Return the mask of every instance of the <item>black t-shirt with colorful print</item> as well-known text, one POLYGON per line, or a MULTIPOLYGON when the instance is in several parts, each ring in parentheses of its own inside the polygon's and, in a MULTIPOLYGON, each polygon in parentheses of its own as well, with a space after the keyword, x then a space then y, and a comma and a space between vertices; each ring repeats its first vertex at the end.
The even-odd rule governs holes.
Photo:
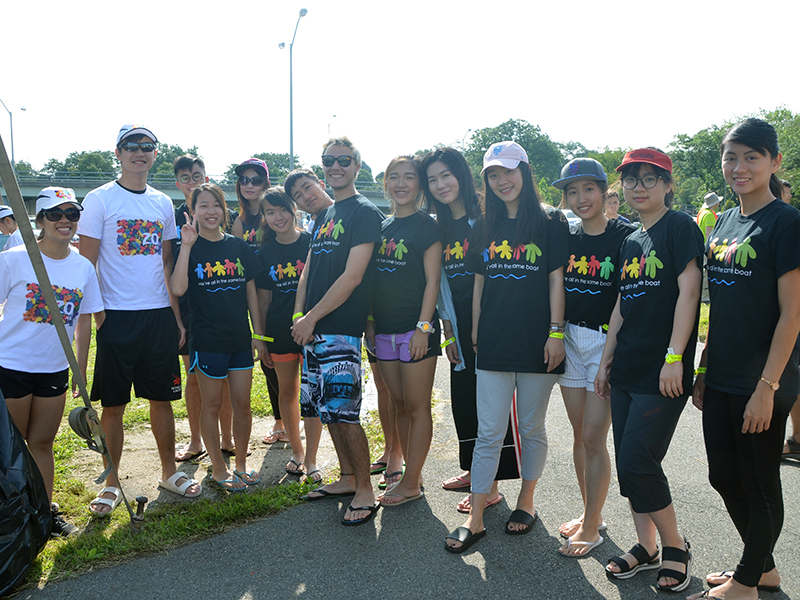
MULTIPOLYGON (((623 322, 617 336, 617 344, 611 371, 610 385, 627 392, 659 395, 659 378, 672 334, 676 303, 679 295, 678 276, 683 273, 690 261, 695 260, 700 268, 703 249, 702 234, 692 218, 681 212, 669 210, 659 221, 646 230, 641 228, 629 235, 623 243, 619 258, 620 263, 619 278, 620 306, 623 322)), ((692 332, 683 353, 683 392, 688 394, 692 385, 698 325, 699 301, 694 309, 692 332)))
POLYGON ((318 321, 315 328, 316 334, 362 336, 371 307, 376 256, 381 240, 381 226, 384 216, 378 208, 362 195, 358 194, 336 202, 317 217, 309 248, 308 275, 306 291, 305 313, 317 305, 337 279, 343 274, 352 248, 367 243, 375 244, 370 262, 360 283, 342 305, 318 321))
POLYGON ((302 350, 293 340, 291 332, 292 319, 298 282, 305 266, 311 234, 302 231, 297 240, 290 244, 281 244, 274 238, 268 242, 256 253, 256 257, 261 265, 263 270, 256 280, 257 287, 271 291, 271 300, 267 314, 264 332, 266 336, 271 337, 275 340, 267 343, 268 349, 271 353, 282 354, 298 353, 302 350))
POLYGON ((259 211, 256 215, 239 213, 239 217, 243 225, 243 232, 242 237, 255 252, 260 248, 262 241, 263 231, 261 231, 262 219, 261 213, 259 211))
POLYGON ((247 283, 261 272, 261 266, 247 244, 242 240, 225 233, 222 240, 214 242, 198 237, 191 250, 189 264, 189 283, 187 293, 190 312, 190 334, 189 345, 190 351, 230 353, 248 351, 251 346, 251 333, 247 302, 247 283))
MULTIPOLYGON (((727 210, 719 218, 706 245, 710 303, 706 382, 709 387, 732 394, 749 395, 753 393, 762 375, 780 314, 777 280, 800 265, 800 212, 779 200, 775 200, 749 216, 742 215, 738 207, 727 210)), ((800 391, 800 374, 798 370, 798 347, 796 343, 780 380, 780 387, 775 396, 796 396, 800 391)))
POLYGON ((451 221, 450 231, 448 235, 442 234, 443 255, 442 262, 444 273, 450 288, 454 303, 459 304, 471 301, 474 289, 474 272, 468 268, 467 259, 467 253, 474 237, 473 229, 470 225, 468 216, 451 221))
POLYGON ((603 233, 599 235, 587 235, 583 229, 582 224, 578 223, 571 228, 569 242, 569 257, 565 266, 566 320, 576 324, 583 322, 593 327, 607 325, 618 295, 617 285, 620 267, 619 255, 621 246, 626 237, 636 230, 634 226, 615 220, 609 220, 603 233))
MULTIPOLYGON (((500 230, 490 233, 488 245, 478 254, 469 253, 469 262, 475 273, 484 276, 478 332, 477 369, 508 372, 547 373, 547 366, 544 360, 544 347, 548 339, 550 318, 549 274, 567 263, 569 240, 568 226, 560 211, 548 211, 548 216, 542 229, 541 238, 511 247, 516 228, 515 220, 506 220, 500 230)), ((564 373, 563 362, 551 373, 564 373)))
MULTIPOLYGON (((395 334, 404 333, 414 330, 419 319, 426 282, 424 267, 424 252, 440 239, 438 228, 435 221, 425 213, 419 212, 407 217, 398 218, 393 214, 382 223, 382 241, 379 247, 375 265, 376 269, 373 303, 373 315, 375 319, 376 333, 383 334, 395 334)), ((432 321, 439 318, 435 310, 432 321)))

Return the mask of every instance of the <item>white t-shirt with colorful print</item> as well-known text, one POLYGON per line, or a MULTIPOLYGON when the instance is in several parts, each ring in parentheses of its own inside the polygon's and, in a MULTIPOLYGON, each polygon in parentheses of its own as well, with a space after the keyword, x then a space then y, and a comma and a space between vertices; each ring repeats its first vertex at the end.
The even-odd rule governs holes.
POLYGON ((84 210, 79 221, 78 234, 101 240, 97 268, 101 290, 106 308, 117 310, 147 310, 169 307, 169 299, 164 276, 162 257, 162 243, 177 238, 173 205, 168 196, 149 186, 141 193, 129 191, 115 181, 106 184, 88 193, 83 202, 84 210))
MULTIPOLYGON (((21 246, 0 254, 0 300, 6 301, 3 318, 0 322, 0 367, 30 373, 54 373, 68 368, 68 362, 59 340, 30 259, 25 247, 21 246)), ((104 310, 95 270, 91 262, 73 250, 65 259, 55 260, 43 255, 43 260, 57 299, 68 334, 71 341, 79 314, 95 313, 104 310)))

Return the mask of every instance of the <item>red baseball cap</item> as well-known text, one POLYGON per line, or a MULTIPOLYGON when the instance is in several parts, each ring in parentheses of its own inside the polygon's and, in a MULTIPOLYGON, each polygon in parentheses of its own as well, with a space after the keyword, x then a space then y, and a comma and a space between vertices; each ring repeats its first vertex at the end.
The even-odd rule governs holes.
POLYGON ((672 160, 667 154, 650 148, 642 148, 629 151, 625 155, 621 164, 616 168, 616 172, 620 172, 626 165, 633 163, 647 163, 661 168, 672 174, 672 160))

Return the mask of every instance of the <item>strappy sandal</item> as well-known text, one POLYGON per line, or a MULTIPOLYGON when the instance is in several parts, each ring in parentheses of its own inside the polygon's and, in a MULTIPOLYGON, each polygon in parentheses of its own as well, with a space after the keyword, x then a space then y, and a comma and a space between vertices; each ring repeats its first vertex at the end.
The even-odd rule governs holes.
POLYGON ((691 570, 692 556, 688 540, 684 536, 685 550, 673 547, 664 547, 662 553, 662 561, 671 561, 683 563, 686 569, 685 573, 672 569, 664 568, 660 569, 657 576, 658 579, 665 577, 676 579, 679 582, 671 586, 662 586, 657 584, 657 589, 667 591, 676 592, 680 592, 686 589, 691 583, 691 570))
POLYGON ((641 571, 659 569, 661 562, 658 547, 653 555, 649 555, 646 549, 638 542, 627 552, 637 560, 636 564, 632 566, 621 556, 609 558, 606 568, 606 572, 608 576, 618 580, 626 580, 631 578, 641 571), (616 572, 609 569, 611 562, 619 567, 620 571, 616 572))

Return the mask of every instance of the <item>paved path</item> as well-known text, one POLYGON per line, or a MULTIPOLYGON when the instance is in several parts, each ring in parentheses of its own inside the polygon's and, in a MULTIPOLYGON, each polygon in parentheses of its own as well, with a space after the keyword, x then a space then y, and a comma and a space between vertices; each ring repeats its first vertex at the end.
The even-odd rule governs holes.
MULTIPOLYGON (((434 440, 424 472, 428 490, 424 500, 380 511, 373 524, 345 529, 339 522, 346 505, 334 500, 307 503, 280 514, 185 547, 84 575, 72 580, 20 593, 19 599, 112 599, 161 600, 168 598, 237 600, 373 598, 401 599, 434 598, 467 600, 475 598, 532 599, 656 599, 655 572, 645 572, 626 582, 611 583, 602 571, 608 557, 625 552, 635 541, 631 518, 613 478, 604 516, 608 526, 605 543, 583 560, 560 557, 557 525, 581 513, 580 497, 572 468, 570 427, 557 388, 552 395, 547 423, 551 454, 536 493, 539 517, 530 536, 505 536, 502 531, 519 489, 517 481, 500 484, 507 500, 486 511, 487 536, 465 555, 452 555, 443 549, 444 536, 464 521, 454 506, 463 494, 441 490, 438 482, 457 472, 456 437, 447 399, 436 404, 434 440)), ((742 545, 717 494, 708 483, 699 412, 688 404, 665 462, 682 531, 691 540, 695 559, 692 584, 686 594, 702 590, 706 572, 735 567, 742 545)), ((787 519, 775 555, 783 577, 783 593, 760 595, 764 600, 800 599, 800 466, 782 466, 787 519)), ((440 364, 436 388, 447 391, 446 365, 440 364)))

